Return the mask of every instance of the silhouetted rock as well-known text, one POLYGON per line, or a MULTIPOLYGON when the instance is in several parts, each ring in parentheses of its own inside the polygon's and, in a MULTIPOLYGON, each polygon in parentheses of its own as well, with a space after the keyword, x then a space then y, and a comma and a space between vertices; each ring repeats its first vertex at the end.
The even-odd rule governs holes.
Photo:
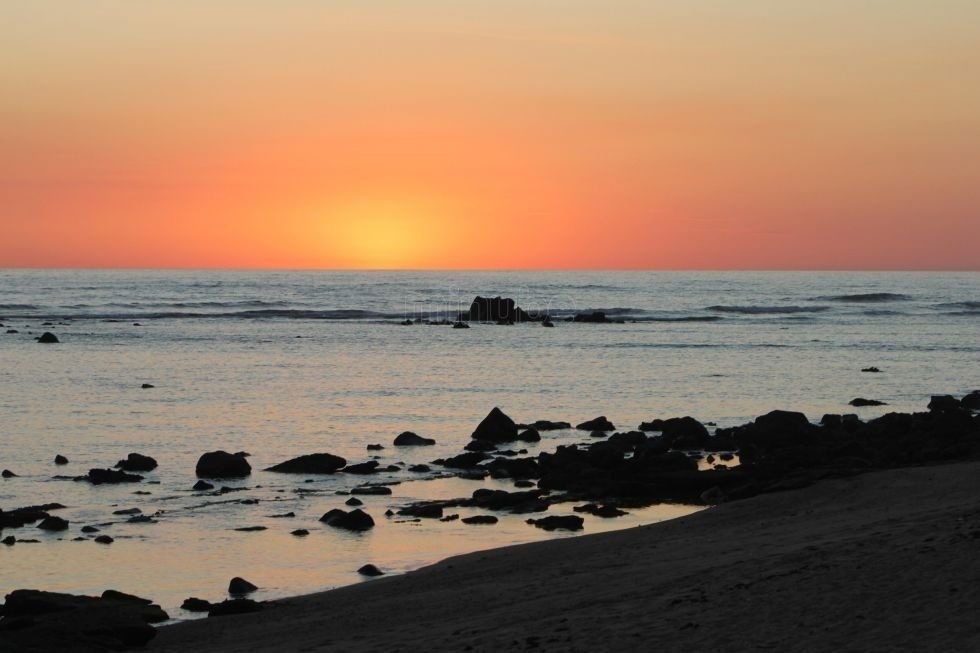
POLYGON ((513 299, 498 296, 493 298, 476 296, 471 304, 469 311, 460 314, 458 318, 461 321, 476 321, 506 323, 528 321, 532 318, 523 310, 517 307, 513 299))
POLYGON ((57 465, 65 465, 69 463, 69 461, 64 455, 59 454, 55 456, 54 463, 57 465))
POLYGON ((980 410, 980 390, 975 390, 962 398, 960 403, 965 408, 973 410, 980 410))
POLYGON ((365 531, 373 528, 375 524, 371 516, 359 508, 349 512, 338 509, 334 509, 324 514, 320 519, 320 521, 332 527, 355 531, 365 531))
POLYGON ((627 515, 628 513, 612 505, 606 504, 600 505, 593 503, 589 503, 581 506, 572 507, 575 512, 580 512, 589 514, 603 518, 612 518, 627 515))
POLYGON ((455 329, 468 329, 470 328, 468 324, 464 322, 460 321, 456 321, 458 322, 453 323, 452 327, 455 329))
POLYGON ((192 597, 184 600, 181 606, 182 609, 191 612, 208 612, 212 607, 212 603, 206 600, 194 597, 192 597))
POLYGON ((159 607, 144 599, 108 590, 101 597, 81 596, 34 590, 16 590, 7 595, 3 609, 4 618, 0 630, 0 650, 82 650, 86 651, 111 650, 143 646, 155 636, 156 630, 148 624, 166 620, 168 616, 159 607))
POLYGON ((45 344, 55 344, 60 342, 58 338, 54 334, 50 332, 45 332, 36 339, 38 343, 45 344))
POLYGON ((62 518, 55 516, 48 516, 41 521, 36 527, 40 529, 50 531, 60 531, 67 530, 69 526, 69 522, 62 518))
POLYGON ((345 501, 345 504, 349 506, 359 506, 363 505, 363 501, 355 497, 351 497, 345 501))
POLYGON ((202 480, 198 480, 194 485, 192 489, 196 491, 202 491, 211 490, 215 487, 212 484, 202 480))
POLYGON ((535 527, 550 531, 561 529, 562 530, 582 530, 584 521, 583 518, 576 516, 561 516, 555 515, 537 519, 528 519, 527 523, 534 525, 535 527))
POLYGON ((534 428, 529 427, 519 433, 517 437, 517 441, 530 442, 539 442, 541 439, 539 432, 534 428))
POLYGON ((368 444, 366 447, 367 450, 383 450, 384 446, 380 444, 368 444))
POLYGON ((357 570, 360 574, 365 576, 374 577, 384 575, 384 572, 379 569, 373 564, 366 564, 357 570))
POLYGON ((447 467, 461 469, 465 469, 476 468, 481 462, 490 456, 482 452, 470 452, 444 459, 437 459, 434 463, 447 467))
POLYGON ((306 536, 310 533, 307 529, 298 529, 291 531, 291 535, 299 537, 306 536))
POLYGON ((396 514, 414 517, 439 519, 443 517, 443 508, 441 505, 429 503, 418 503, 398 510, 396 514))
POLYGON ((389 495, 393 493, 390 488, 385 486, 361 486, 353 488, 350 492, 350 494, 357 495, 389 495))
POLYGON ((284 473, 313 474, 332 474, 345 466, 347 462, 344 458, 327 453, 314 453, 300 456, 267 468, 265 471, 284 473))
POLYGON ((939 395, 935 396, 932 396, 928 405, 928 410, 937 412, 954 411, 960 410, 961 406, 960 401, 950 395, 939 395))
POLYGON ((364 475, 377 473, 379 464, 377 461, 372 460, 365 462, 346 466, 341 471, 348 474, 364 475))
POLYGON ((477 515, 473 516, 467 517, 461 519, 462 523, 470 525, 484 525, 495 524, 499 521, 496 516, 488 515, 477 515))
POLYGON ((100 529, 94 526, 90 525, 86 525, 81 528, 81 532, 84 533, 93 533, 100 532, 100 529))
POLYGON ((577 425, 575 429, 591 431, 614 431, 615 427, 605 416, 601 416, 577 425))
POLYGON ((886 405, 886 403, 878 400, 868 399, 859 397, 851 400, 849 404, 856 407, 877 406, 886 405))
POLYGON ((490 412, 480 423, 472 434, 472 439, 494 442, 510 442, 516 440, 518 435, 518 430, 514 421, 497 407, 494 407, 490 412))
POLYGON ((546 327, 552 328, 555 326, 554 324, 549 317, 545 317, 541 322, 541 326, 546 327))
POLYGON ((131 474, 120 470, 110 469, 103 469, 93 468, 88 471, 87 475, 79 478, 79 480, 85 480, 95 485, 109 484, 130 483, 142 481, 144 477, 137 474, 131 474))
POLYGON ((398 435, 394 440, 393 444, 396 446, 427 446, 436 444, 434 439, 422 437, 410 431, 406 431, 398 435))
POLYGON ((110 536, 104 534, 94 537, 94 541, 101 544, 110 544, 115 540, 110 536))
POLYGON ((212 605, 208 613, 209 618, 257 612, 263 608, 264 603, 245 598, 240 598, 226 600, 212 605))
POLYGON ((492 451, 496 449, 497 447, 496 443, 485 440, 472 440, 463 447, 468 451, 483 452, 492 451))
POLYGON ((146 472, 151 471, 157 467, 157 461, 151 457, 135 453, 130 453, 127 458, 117 462, 114 466, 128 472, 146 472))
POLYGON ((242 452, 231 454, 220 450, 203 454, 197 462, 195 471, 197 476, 203 478, 240 478, 250 475, 251 467, 242 452))
POLYGON ((583 323, 608 323, 612 321, 607 318, 606 313, 599 311, 595 311, 590 313, 586 313, 576 314, 573 319, 574 322, 583 323))
POLYGON ((872 367, 864 368, 860 371, 862 372, 867 373, 879 373, 882 371, 878 368, 873 366, 872 367))
POLYGON ((255 532, 267 530, 266 526, 257 525, 255 526, 251 526, 234 528, 233 530, 240 532, 255 532))
POLYGON ((524 424, 518 425, 518 428, 523 429, 533 428, 538 431, 546 431, 566 429, 570 429, 572 425, 567 422, 543 420, 538 420, 530 424, 524 424))
POLYGON ((5 478, 14 478, 19 476, 9 469, 5 469, 0 472, 0 477, 5 478))
POLYGON ((134 508, 125 509, 121 509, 113 511, 113 515, 130 515, 139 514, 143 511, 139 508, 134 508))
POLYGON ((233 577, 229 583, 228 589, 228 593, 232 595, 242 595, 250 593, 257 590, 259 588, 250 582, 240 577, 233 577))
POLYGON ((426 473, 431 471, 431 466, 424 464, 417 464, 411 465, 408 469, 408 471, 416 473, 426 473))
POLYGON ((665 419, 661 426, 662 436, 671 447, 679 449, 694 449, 701 448, 709 438, 709 434, 707 428, 695 419, 689 416, 665 419))
POLYGON ((538 464, 536 459, 532 457, 508 459, 510 458, 497 457, 485 466, 491 477, 496 478, 511 478, 518 479, 537 478, 540 472, 538 464))

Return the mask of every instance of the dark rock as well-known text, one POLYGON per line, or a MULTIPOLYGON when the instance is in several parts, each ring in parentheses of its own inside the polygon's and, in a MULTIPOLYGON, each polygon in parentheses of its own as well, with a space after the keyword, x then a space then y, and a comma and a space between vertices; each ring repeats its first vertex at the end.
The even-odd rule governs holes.
POLYGON ((452 327, 455 329, 466 329, 470 328, 469 325, 464 322, 458 321, 454 323, 453 323, 452 327))
POLYGON ((255 526, 239 527, 232 530, 240 532, 255 532, 267 530, 267 526, 262 526, 255 526))
POLYGON ((11 536, 4 537, 0 542, 7 546, 12 546, 16 543, 16 539, 13 535, 9 535, 11 536))
POLYGON ((363 501, 355 497, 351 497, 345 501, 345 504, 349 506, 359 506, 363 505, 363 501))
POLYGON ((459 519, 459 515, 457 514, 451 514, 440 519, 441 522, 448 522, 455 521, 459 519))
POLYGON ((191 612, 208 612, 212 607, 211 602, 196 597, 192 597, 184 600, 181 606, 182 609, 191 612))
POLYGON ((242 452, 231 454, 220 450, 203 454, 197 462, 195 471, 197 476, 201 478, 240 478, 250 475, 251 467, 242 452))
POLYGON ((107 535, 103 534, 95 537, 94 541, 101 544, 111 544, 114 540, 113 538, 107 535))
POLYGON ((5 478, 14 478, 19 476, 8 469, 5 469, 0 472, 0 477, 5 478))
POLYGON ((126 520, 126 523, 157 523, 157 521, 150 516, 146 515, 135 515, 126 520))
POLYGON ((62 531, 67 530, 69 526, 69 522, 62 518, 55 516, 48 516, 41 521, 37 526, 37 528, 48 531, 62 531))
POLYGON ((961 398, 961 407, 972 410, 980 410, 980 390, 975 390, 961 398))
POLYGON ((375 577, 383 575, 385 573, 372 564, 366 564, 357 570, 359 574, 370 577, 375 577))
POLYGON ((595 431, 614 431, 615 427, 605 416, 601 416, 579 424, 575 427, 580 430, 595 431))
POLYGON ((533 428, 528 428, 519 433, 517 437, 517 440, 525 442, 537 442, 541 440, 541 437, 537 429, 533 428))
POLYGON ((959 401, 951 395, 939 395, 935 396, 932 396, 928 405, 928 409, 935 412, 956 411, 960 410, 961 406, 959 401))
POLYGON ((211 490, 215 488, 212 484, 202 480, 198 480, 192 488, 195 491, 202 491, 211 490))
POLYGON ((337 509, 328 512, 321 517, 320 521, 332 527, 355 531, 365 531, 374 527, 375 523, 373 519, 366 513, 360 509, 347 512, 337 509))
POLYGON ((537 478, 540 474, 540 470, 536 459, 532 457, 512 459, 497 457, 485 466, 487 470, 492 478, 509 478, 520 479, 537 478))
POLYGON ((383 450, 384 446, 380 444, 368 444, 366 447, 367 450, 383 450))
POLYGON ((552 328, 555 326, 551 319, 547 317, 546 317, 541 321, 541 326, 546 327, 552 328))
POLYGON ((295 512, 290 511, 285 513, 269 515, 269 518, 292 518, 296 517, 295 512))
POLYGON ((529 480, 516 480, 513 485, 518 488, 527 488, 534 487, 535 483, 529 480))
POLYGON ((240 577, 235 577, 229 582, 228 593, 232 595, 242 595, 250 593, 257 590, 258 587, 246 580, 240 577))
POLYGON ((437 459, 434 463, 447 467, 461 469, 468 469, 475 468, 484 460, 488 458, 487 454, 480 452, 469 452, 445 459, 437 459))
POLYGON ((142 510, 134 507, 134 508, 116 510, 111 514, 118 515, 128 515, 141 514, 142 510))
POLYGON ((485 440, 471 440, 464 447, 467 451, 482 452, 492 451, 496 449, 497 445, 493 442, 485 440))
POLYGON ((482 525, 495 524, 499 521, 496 516, 488 515, 476 515, 473 516, 462 518, 461 522, 470 525, 482 525))
POLYGON ((307 529, 298 529, 291 531, 291 535, 299 537, 306 536, 310 533, 307 529))
POLYGON ((472 439, 494 442, 510 442, 516 440, 518 436, 518 430, 514 421, 497 407, 494 407, 490 412, 480 423, 472 434, 472 439))
POLYGON ((550 531, 561 529, 562 530, 582 530, 584 521, 583 518, 576 516, 561 516, 555 515, 537 519, 528 519, 527 523, 534 525, 535 527, 550 531))
POLYGON ((327 453, 315 453, 297 457, 270 467, 265 470, 274 472, 285 473, 312 474, 332 474, 344 467, 348 463, 344 458, 327 453))
POLYGON ((612 505, 607 504, 601 505, 593 503, 589 503, 581 506, 572 507, 575 512, 581 512, 604 518, 612 518, 627 515, 628 513, 612 505))
POLYGON ((158 466, 157 461, 151 457, 135 453, 130 453, 127 458, 117 462, 114 466, 128 472, 150 472, 158 466))
POLYGON ((428 446, 436 444, 434 439, 421 437, 409 430, 398 435, 394 440, 393 444, 396 446, 428 446))
POLYGON ((69 463, 69 461, 64 455, 59 454, 55 456, 54 463, 57 465, 65 465, 69 463))
POLYGON ((887 405, 886 403, 878 400, 869 399, 858 397, 859 398, 852 399, 849 404, 856 407, 875 406, 887 405))
POLYGON ((212 605, 208 613, 209 618, 257 612, 263 608, 264 603, 244 598, 226 600, 212 605))
POLYGON ((662 435, 671 447, 679 449, 692 449, 701 448, 708 439, 709 434, 705 426, 692 417, 686 415, 685 417, 671 418, 663 421, 661 430, 662 435))
POLYGON ((346 466, 341 471, 348 474, 364 475, 377 473, 379 464, 377 461, 372 460, 365 462, 346 466))
POLYGON ((397 511, 397 514, 414 517, 439 519, 443 517, 443 506, 431 503, 420 503, 405 507, 397 511))
POLYGON ((530 315, 518 307, 513 299, 498 296, 493 298, 476 296, 471 304, 469 311, 462 313, 457 317, 461 321, 475 321, 512 323, 532 320, 530 315))
POLYGON ((94 485, 128 483, 143 481, 143 476, 136 474, 131 474, 120 470, 110 469, 102 469, 94 468, 89 470, 87 475, 79 479, 86 480, 94 485))
POLYGON ((606 313, 599 311, 595 311, 590 313, 584 313, 576 314, 573 319, 574 322, 583 323, 608 323, 612 321, 607 318, 606 313))
POLYGON ((58 338, 53 334, 49 332, 44 332, 41 336, 37 338, 37 343, 48 344, 55 344, 60 342, 58 338))
POLYGON ((878 368, 873 366, 871 367, 861 369, 861 372, 870 373, 879 373, 882 371, 878 368))
POLYGON ((423 473, 430 472, 431 470, 430 466, 425 464, 417 464, 411 465, 408 469, 408 471, 416 473, 423 473))
POLYGON ((567 422, 543 420, 538 420, 530 424, 522 424, 517 426, 522 429, 533 428, 540 432, 541 431, 548 431, 555 430, 570 429, 572 425, 567 422))
POLYGON ((84 533, 91 533, 100 532, 100 529, 94 526, 90 525, 86 525, 81 528, 81 532, 84 533))
POLYGON ((350 492, 350 494, 357 495, 389 495, 393 493, 390 488, 385 486, 362 486, 353 488, 350 492))

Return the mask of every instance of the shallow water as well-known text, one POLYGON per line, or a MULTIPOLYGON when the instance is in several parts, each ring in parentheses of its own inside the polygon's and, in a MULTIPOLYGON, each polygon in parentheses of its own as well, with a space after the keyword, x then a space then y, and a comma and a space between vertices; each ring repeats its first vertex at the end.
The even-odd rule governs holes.
MULTIPOLYGON (((465 497, 478 487, 512 487, 510 483, 453 479, 407 482, 417 474, 381 473, 369 481, 402 480, 391 497, 361 497, 379 525, 370 534, 352 535, 322 526, 315 519, 347 498, 332 494, 367 480, 340 474, 316 480, 257 471, 295 455, 325 450, 359 462, 378 452, 383 464, 424 462, 461 451, 476 423, 496 404, 520 422, 554 418, 575 423, 603 413, 624 430, 655 417, 687 415, 729 426, 778 407, 802 410, 815 420, 826 412, 855 412, 869 418, 890 410, 921 410, 932 393, 963 393, 980 386, 980 274, 975 273, 313 272, 0 271, 0 418, 4 439, 0 465, 22 476, 0 482, 0 507, 9 508, 58 500, 73 528, 60 540, 33 527, 3 532, 43 542, 0 548, 0 593, 23 586, 91 593, 110 587, 150 596, 172 611, 187 596, 221 599, 230 576, 240 575, 263 587, 255 598, 273 598, 359 581, 355 570, 367 561, 392 571, 404 571, 455 553, 554 536, 508 516, 495 526, 467 526, 458 522, 394 523, 383 518, 385 508, 421 498, 465 497), (513 296, 524 307, 548 311, 560 318, 580 310, 605 309, 628 323, 608 325, 557 323, 557 327, 476 325, 468 330, 396 324, 406 316, 451 317, 476 294, 513 296), (191 494, 196 457, 212 449, 249 450, 254 473, 246 482, 226 483, 251 489, 218 497, 191 494), (161 466, 138 486, 100 486, 50 478, 111 465, 131 451, 154 456, 161 466), (118 539, 110 546, 70 541, 84 524, 123 520, 111 511, 131 507, 162 513, 157 524, 114 524, 103 531, 118 539), (390 440, 404 429, 437 439, 436 447, 395 449, 390 440), (846 402, 857 395, 887 401, 886 407, 853 409, 846 402), (31 339, 46 329, 56 333, 63 343, 45 347, 31 339), (248 534, 230 529, 264 524, 269 530, 248 534), (65 468, 51 464, 57 452, 72 460, 65 468), (288 535, 296 527, 312 531, 305 539, 288 535), (296 511, 293 519, 270 519, 269 514, 296 511), (382 452, 364 451, 374 441, 387 446, 382 452), (862 374, 860 368, 873 365, 884 373, 862 374), (312 487, 323 491, 310 496, 293 491, 312 487)), ((690 511, 678 506, 655 506, 612 521, 587 517, 586 532, 648 523, 690 511)), ((582 439, 581 432, 549 433, 531 452, 582 439)), ((570 504, 550 510, 568 514, 570 504)))

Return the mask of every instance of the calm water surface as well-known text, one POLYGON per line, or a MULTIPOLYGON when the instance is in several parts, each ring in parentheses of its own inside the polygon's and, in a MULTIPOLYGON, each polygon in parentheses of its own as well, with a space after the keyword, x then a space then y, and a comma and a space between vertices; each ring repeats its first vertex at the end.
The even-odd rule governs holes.
MULTIPOLYGON (((58 501, 72 526, 66 534, 46 534, 33 527, 3 532, 42 542, 0 548, 0 594, 22 586, 92 593, 111 587, 152 597, 178 618, 189 617, 175 607, 187 596, 222 599, 229 579, 238 574, 261 586, 256 598, 274 598, 360 581, 355 570, 367 561, 397 573, 460 552, 554 537, 509 516, 495 526, 385 520, 383 511, 413 499, 467 496, 480 487, 513 488, 507 481, 421 480, 407 472, 378 474, 372 481, 401 480, 392 497, 363 497, 378 526, 367 534, 347 534, 321 525, 315 520, 346 497, 334 495, 365 480, 338 475, 312 479, 257 471, 299 454, 328 450, 356 463, 368 459, 367 443, 385 443, 381 463, 418 463, 461 451, 475 425, 496 404, 517 420, 558 419, 574 423, 603 414, 624 430, 648 419, 689 414, 726 427, 778 407, 802 410, 815 420, 827 412, 853 412, 846 403, 857 395, 886 401, 890 406, 858 410, 866 418, 891 410, 921 410, 932 393, 962 393, 980 387, 980 273, 874 273, 428 272, 0 271, 0 421, 4 435, 0 464, 21 476, 0 482, 0 508, 58 501), (476 325, 468 330, 397 324, 406 317, 450 318, 477 294, 503 294, 560 319, 578 311, 604 310, 627 323, 602 325, 558 323, 557 327, 476 325), (219 497, 190 493, 197 456, 214 449, 251 451, 252 477, 229 484, 250 489, 219 497), (51 478, 111 465, 131 451, 154 456, 161 465, 139 486, 101 486, 51 478), (395 449, 390 440, 404 429, 437 439, 435 448, 395 449), (82 525, 105 523, 116 543, 72 542, 82 525), (134 507, 160 515, 156 524, 126 524, 111 511, 134 507), (39 346, 32 338, 47 329, 59 335, 61 345, 39 346), (264 532, 240 533, 234 527, 266 525, 264 532), (58 452, 71 459, 65 468, 51 463, 58 452), (296 527, 312 531, 306 539, 288 535, 296 527), (871 364, 885 373, 861 374, 871 364), (294 511, 292 520, 270 515, 294 511)), ((612 521, 586 517, 586 533, 650 523, 690 512, 690 507, 655 506, 612 521)), ((561 430, 529 451, 582 440, 583 434, 561 430)))

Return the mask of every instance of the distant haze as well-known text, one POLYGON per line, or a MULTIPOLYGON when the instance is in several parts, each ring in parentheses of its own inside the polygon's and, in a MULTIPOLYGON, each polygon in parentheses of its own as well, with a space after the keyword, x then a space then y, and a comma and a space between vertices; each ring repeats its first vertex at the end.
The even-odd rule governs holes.
POLYGON ((0 13, 0 267, 618 268, 779 268, 980 269, 980 4, 974 0, 895 1, 697 0, 375 0, 364 2, 297 0, 169 0, 165 2, 34 0, 2 3, 0 13))

